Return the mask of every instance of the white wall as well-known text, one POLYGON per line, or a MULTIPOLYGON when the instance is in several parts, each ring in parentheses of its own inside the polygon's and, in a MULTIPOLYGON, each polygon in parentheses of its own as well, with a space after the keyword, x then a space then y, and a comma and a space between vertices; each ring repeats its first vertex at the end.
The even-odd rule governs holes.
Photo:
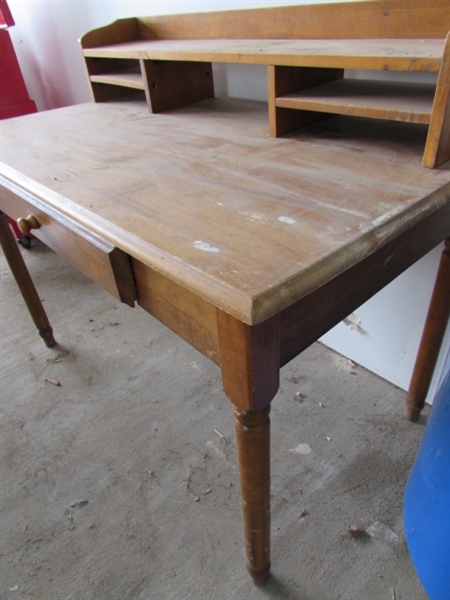
MULTIPOLYGON (((87 31, 122 17, 297 4, 301 4, 302 0, 109 0, 8 0, 16 25, 10 31, 27 85, 30 96, 37 104, 39 111, 90 101, 90 94, 78 40, 87 31)), ((359 332, 341 323, 322 339, 326 344, 404 389, 408 386, 441 250, 440 248, 432 252, 356 312, 361 321, 359 332)), ((265 67, 234 65, 215 65, 215 86, 217 95, 239 96, 255 99, 264 99, 268 96, 265 67)), ((450 347, 450 330, 448 329, 429 397, 432 397, 450 347)))

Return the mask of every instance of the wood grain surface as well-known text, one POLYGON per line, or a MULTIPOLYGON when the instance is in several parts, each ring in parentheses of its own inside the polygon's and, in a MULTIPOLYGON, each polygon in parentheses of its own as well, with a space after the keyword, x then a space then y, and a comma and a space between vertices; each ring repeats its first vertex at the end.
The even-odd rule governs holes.
MULTIPOLYGON (((2 122, 3 157, 2 177, 52 206, 130 255, 210 303, 249 324, 259 323, 284 309, 358 263, 430 215, 450 207, 450 163, 431 171, 421 166, 426 128, 405 124, 336 117, 297 135, 272 139, 267 132, 267 105, 236 101, 209 100, 191 107, 158 115, 149 114, 145 102, 129 101, 81 105, 2 122)), ((445 237, 437 233, 436 244, 445 237)))
POLYGON ((429 124, 435 91, 435 86, 423 84, 413 84, 402 82, 391 82, 372 80, 363 80, 343 79, 291 94, 276 99, 276 105, 280 107, 330 113, 376 118, 390 120, 399 120, 412 123, 429 124))
POLYGON ((205 61, 234 63, 337 68, 413 71, 438 72, 444 47, 444 39, 423 39, 419 40, 403 39, 323 39, 319 40, 259 39, 236 39, 170 40, 142 40, 93 48, 88 48, 83 51, 86 57, 167 60, 205 61))
POLYGON ((450 16, 447 0, 399 0, 369 1, 365 0, 357 2, 339 2, 238 10, 216 11, 175 15, 152 16, 121 20, 83 35, 82 44, 83 48, 141 39, 270 39, 285 39, 408 38, 426 38, 445 37, 450 28, 450 16))

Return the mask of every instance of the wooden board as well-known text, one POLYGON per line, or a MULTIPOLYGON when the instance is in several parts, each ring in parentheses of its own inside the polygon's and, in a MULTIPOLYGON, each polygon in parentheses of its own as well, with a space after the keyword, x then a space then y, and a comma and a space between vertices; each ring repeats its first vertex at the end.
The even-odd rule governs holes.
POLYGON ((231 39, 260 38, 318 39, 375 38, 424 38, 445 37, 450 28, 450 13, 447 0, 392 0, 337 2, 318 4, 312 2, 295 6, 278 6, 254 9, 219 11, 178 15, 167 15, 137 19, 139 37, 149 39, 176 39, 227 38, 231 39))
POLYGON ((423 84, 412 84, 400 82, 370 81, 344 79, 277 98, 275 102, 277 107, 314 111, 374 118, 424 124, 429 124, 436 86, 423 84))
POLYGON ((144 102, 91 103, 6 121, 2 125, 3 154, 2 175, 120 248, 139 261, 204 299, 247 323, 258 323, 287 307, 368 256, 429 215, 446 207, 450 211, 450 163, 432 171, 421 167, 426 128, 404 124, 338 117, 286 138, 270 138, 267 133, 267 108, 265 104, 211 100, 191 107, 158 115, 149 114, 144 102))
POLYGON ((448 0, 399 0, 362 0, 364 1, 338 2, 318 4, 311 3, 294 6, 277 6, 264 8, 142 17, 131 19, 123 19, 110 25, 87 33, 81 40, 84 48, 140 39, 283 39, 406 38, 444 38, 450 28, 450 13, 448 9, 448 0))
POLYGON ((136 70, 127 70, 112 72, 106 74, 92 75, 90 77, 91 82, 122 86, 141 90, 145 90, 144 80, 140 71, 140 69, 136 70))
POLYGON ((93 48, 88 48, 83 51, 86 57, 112 58, 133 58, 163 60, 203 61, 254 64, 358 69, 438 72, 444 47, 444 39, 424 40, 393 39, 357 40, 352 39, 340 40, 288 40, 284 39, 257 40, 253 39, 237 40, 227 39, 207 40, 172 40, 136 41, 93 48))
POLYGON ((433 168, 438 165, 450 159, 450 31, 446 39, 444 53, 442 59, 442 63, 438 79, 435 96, 423 161, 424 166, 433 168))

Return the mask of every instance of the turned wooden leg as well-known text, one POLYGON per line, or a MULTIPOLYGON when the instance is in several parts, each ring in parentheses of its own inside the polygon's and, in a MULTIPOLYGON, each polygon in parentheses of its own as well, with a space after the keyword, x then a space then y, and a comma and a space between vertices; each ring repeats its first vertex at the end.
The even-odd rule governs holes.
POLYGON ((26 304, 32 318, 41 336, 48 347, 54 346, 56 342, 53 336, 53 332, 41 301, 38 295, 33 282, 30 276, 17 243, 10 229, 5 215, 0 212, 0 243, 8 263, 26 304))
POLYGON ((407 418, 412 421, 416 421, 419 417, 424 405, 449 318, 450 310, 450 237, 445 241, 445 247, 442 254, 421 340, 407 396, 405 413, 407 418))
POLYGON ((247 568, 255 584, 264 584, 268 577, 270 569, 270 427, 270 406, 261 411, 244 411, 234 408, 236 434, 239 463, 244 532, 246 548, 247 568))
POLYGON ((264 584, 269 576, 270 562, 270 403, 278 390, 280 361, 280 323, 277 317, 255 326, 250 326, 218 310, 217 314, 222 377, 224 389, 234 406, 235 424, 239 464, 247 568, 255 584, 264 584))

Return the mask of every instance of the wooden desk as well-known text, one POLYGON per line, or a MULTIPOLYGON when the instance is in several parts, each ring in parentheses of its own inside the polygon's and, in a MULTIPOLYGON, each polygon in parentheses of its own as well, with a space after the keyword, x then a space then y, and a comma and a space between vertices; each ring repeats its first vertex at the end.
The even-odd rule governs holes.
MULTIPOLYGON (((337 117, 285 138, 270 137, 267 132, 267 108, 265 104, 211 100, 160 115, 149 114, 144 101, 118 101, 81 105, 3 122, 0 210, 16 219, 34 215, 21 225, 33 227, 36 235, 125 303, 140 305, 221 367, 224 389, 233 406, 236 424, 248 570, 256 582, 266 581, 270 566, 269 406, 278 389, 280 368, 450 234, 450 163, 432 170, 421 167, 425 131, 421 126, 337 117)), ((43 329, 50 345, 53 339, 16 245, 3 225, 2 243, 39 329, 43 329)))

